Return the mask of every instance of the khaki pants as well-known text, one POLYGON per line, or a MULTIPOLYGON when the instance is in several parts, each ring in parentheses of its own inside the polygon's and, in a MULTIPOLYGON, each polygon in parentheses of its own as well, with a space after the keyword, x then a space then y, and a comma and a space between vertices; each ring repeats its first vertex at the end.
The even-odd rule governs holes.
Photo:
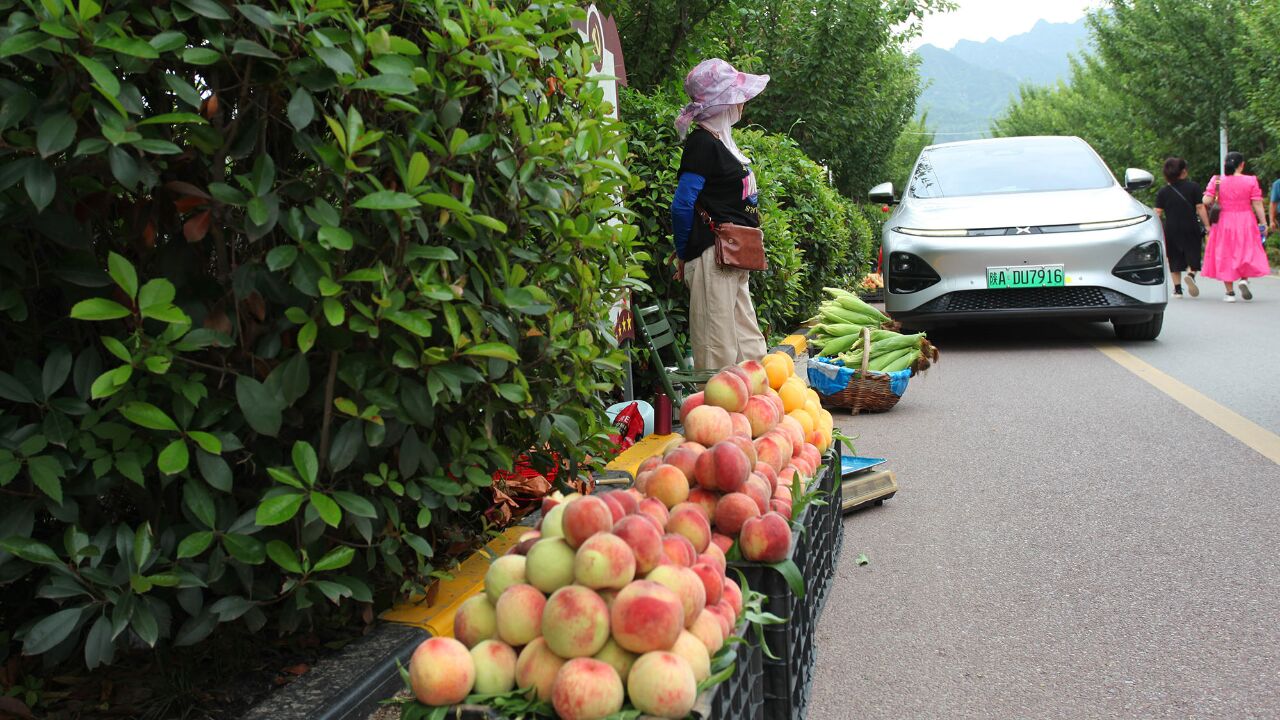
POLYGON ((714 246, 704 251, 701 256, 685 263, 684 276, 690 291, 690 333, 695 367, 704 370, 717 370, 748 359, 761 359, 767 353, 767 345, 759 328, 749 289, 749 271, 717 265, 714 246))

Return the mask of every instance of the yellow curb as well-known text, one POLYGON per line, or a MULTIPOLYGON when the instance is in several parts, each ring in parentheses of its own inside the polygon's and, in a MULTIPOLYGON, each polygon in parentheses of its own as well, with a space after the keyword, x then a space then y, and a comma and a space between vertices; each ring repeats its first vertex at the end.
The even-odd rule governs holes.
POLYGON ((797 355, 803 354, 807 348, 807 341, 804 335, 790 335, 783 339, 780 343, 792 346, 795 350, 797 355))
POLYGON ((1260 426, 1117 346, 1107 343, 1099 343, 1095 346, 1105 355, 1143 380, 1244 444, 1276 463, 1280 465, 1280 436, 1260 426))
POLYGON ((605 466, 605 470, 626 472, 634 479, 638 472, 638 467, 642 462, 650 457, 660 454, 674 441, 683 440, 682 436, 676 433, 662 435, 650 435, 643 438, 634 445, 618 455, 615 459, 605 466))
POLYGON ((484 577, 492 560, 485 552, 495 557, 503 554, 517 543, 520 537, 532 529, 527 527, 517 526, 508 529, 486 545, 486 550, 473 553, 452 574, 452 579, 441 581, 434 604, 428 606, 421 595, 393 607, 380 615, 381 619, 423 628, 436 637, 453 637, 454 617, 460 605, 475 594, 483 591, 484 577))

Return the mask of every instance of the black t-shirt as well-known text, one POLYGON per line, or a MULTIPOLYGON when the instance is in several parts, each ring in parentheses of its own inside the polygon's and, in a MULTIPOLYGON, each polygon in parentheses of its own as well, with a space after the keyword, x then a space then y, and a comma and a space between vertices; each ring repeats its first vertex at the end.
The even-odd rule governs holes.
POLYGON ((1164 225, 1166 238, 1185 239, 1199 239, 1201 235, 1196 219, 1195 205, 1202 202, 1204 191, 1197 183, 1185 179, 1159 189, 1156 198, 1156 207, 1164 211, 1164 225))
POLYGON ((716 223, 726 222, 751 227, 759 227, 758 197, 755 177, 748 164, 743 163, 721 142, 704 128, 698 127, 690 133, 686 139, 678 175, 688 172, 702 176, 706 182, 697 199, 693 228, 681 259, 688 261, 698 257, 714 243, 710 229, 697 213, 697 209, 704 209, 716 223))

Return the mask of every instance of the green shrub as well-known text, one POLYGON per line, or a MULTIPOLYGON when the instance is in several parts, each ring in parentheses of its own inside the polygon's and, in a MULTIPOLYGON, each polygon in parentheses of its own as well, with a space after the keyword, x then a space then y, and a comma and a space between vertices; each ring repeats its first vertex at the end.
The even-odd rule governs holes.
POLYGON ((627 153, 616 124, 602 116, 602 92, 586 79, 589 60, 569 22, 583 13, 569 4, 424 0, 397 3, 303 2, 0 0, 8 24, 0 32, 0 371, 0 617, 28 653, 55 663, 80 651, 89 668, 111 661, 118 647, 195 644, 224 622, 285 630, 419 587, 485 535, 492 474, 529 450, 539 464, 556 454, 574 461, 602 448, 601 395, 614 387, 621 360, 606 316, 612 297, 632 280, 634 227, 618 224, 613 200, 629 183, 615 156, 627 153))
MULTIPOLYGON (((751 274, 752 295, 762 329, 770 338, 784 335, 814 312, 824 285, 851 286, 871 261, 871 231, 859 206, 835 192, 824 169, 806 156, 791 139, 750 129, 735 130, 737 143, 752 160, 759 186, 762 224, 770 270, 751 274)), ((672 280, 672 268, 667 261, 673 251, 669 211, 682 149, 672 122, 681 105, 677 97, 662 94, 648 95, 625 89, 621 94, 621 116, 631 131, 629 168, 645 185, 628 196, 625 203, 633 214, 651 258, 645 267, 653 293, 682 328, 687 328, 687 288, 672 280)))

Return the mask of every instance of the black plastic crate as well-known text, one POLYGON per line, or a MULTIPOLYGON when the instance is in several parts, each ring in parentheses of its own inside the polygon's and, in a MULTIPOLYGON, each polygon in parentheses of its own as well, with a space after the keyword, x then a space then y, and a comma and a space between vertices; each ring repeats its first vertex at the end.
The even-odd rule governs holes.
MULTIPOLYGON (((764 716, 764 695, 761 679, 763 672, 763 650, 752 642, 737 644, 735 664, 732 675, 711 691, 708 703, 699 702, 695 714, 701 706, 707 708, 706 720, 761 720, 764 716)), ((749 639, 752 632, 750 626, 743 624, 740 635, 749 639)))

